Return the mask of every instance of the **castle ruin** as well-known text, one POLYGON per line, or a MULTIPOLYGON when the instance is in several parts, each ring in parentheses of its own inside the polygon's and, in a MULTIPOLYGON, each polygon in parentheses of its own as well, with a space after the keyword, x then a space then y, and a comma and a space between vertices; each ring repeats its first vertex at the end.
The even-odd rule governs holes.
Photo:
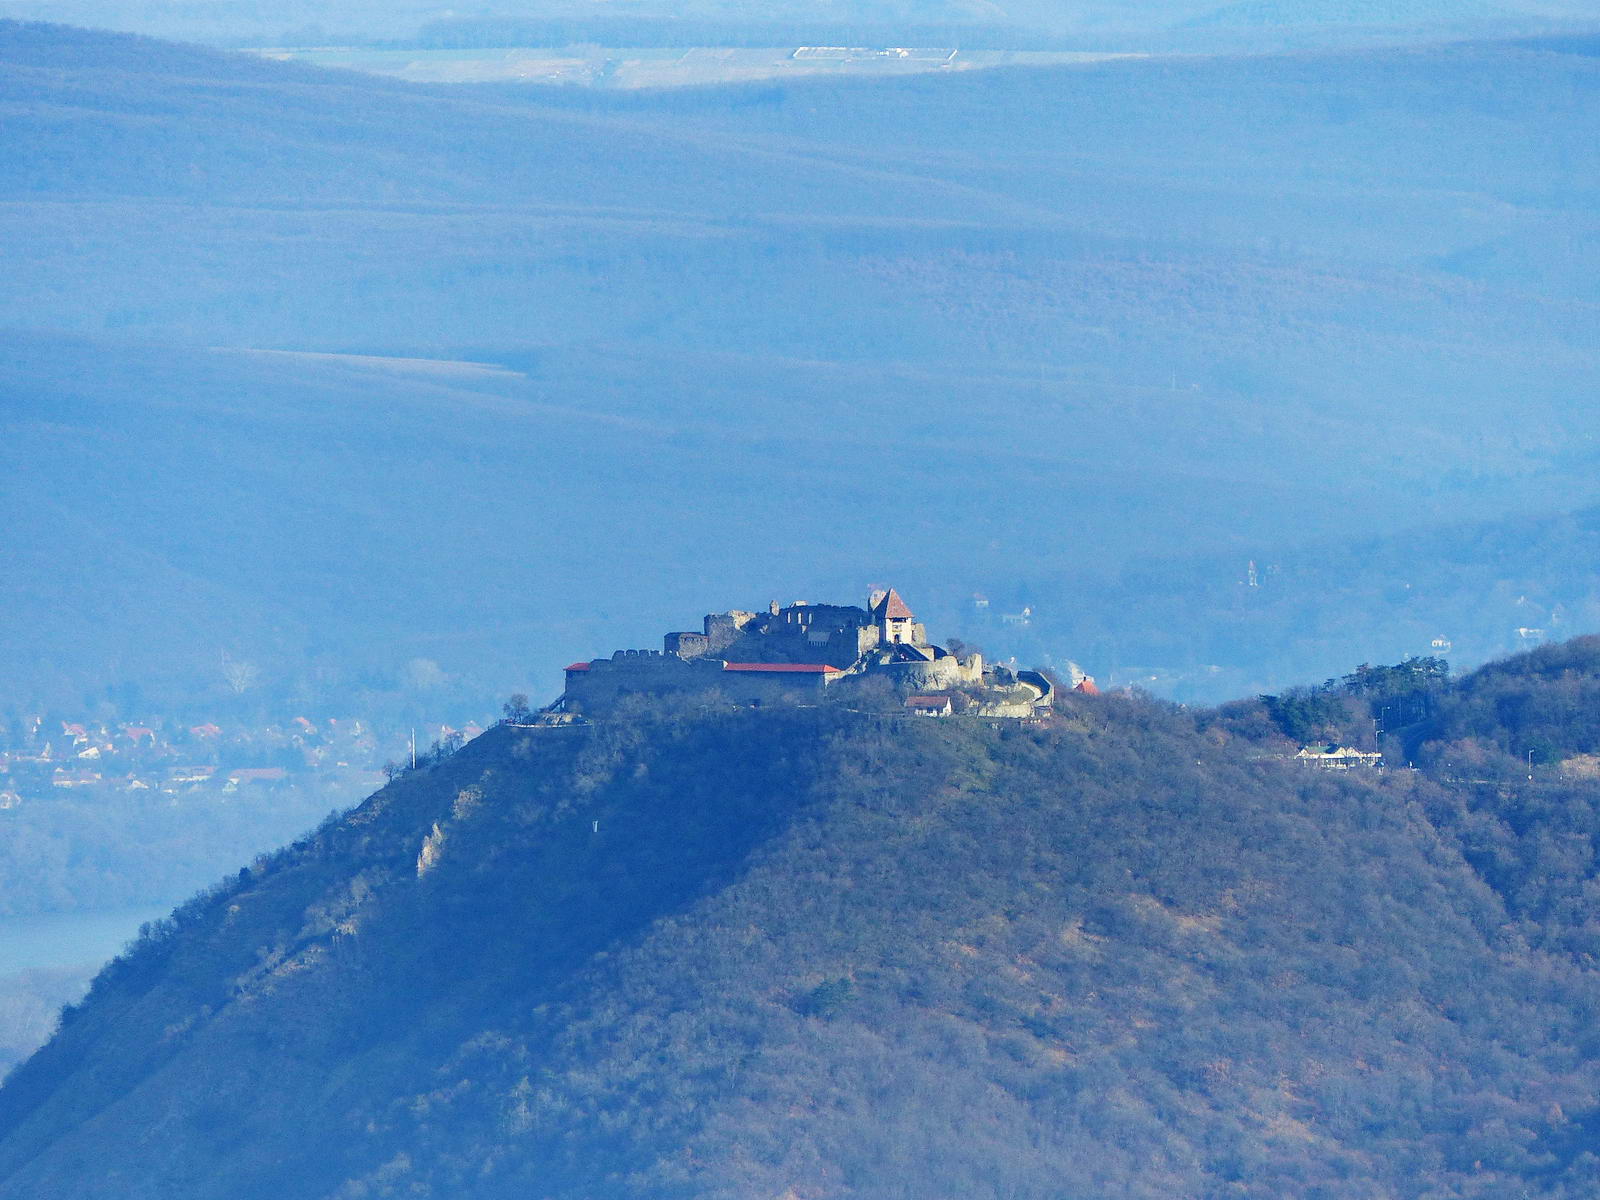
POLYGON ((798 602, 782 608, 774 601, 764 613, 736 610, 704 616, 701 631, 667 632, 661 650, 618 650, 609 657, 567 666, 565 691, 556 708, 595 716, 626 696, 715 691, 740 704, 812 698, 830 689, 866 678, 884 678, 901 693, 923 695, 967 689, 984 694, 983 715, 1027 716, 1050 706, 1051 684, 1038 673, 986 666, 978 653, 958 655, 928 641, 926 630, 895 590, 872 594, 865 607, 798 602))

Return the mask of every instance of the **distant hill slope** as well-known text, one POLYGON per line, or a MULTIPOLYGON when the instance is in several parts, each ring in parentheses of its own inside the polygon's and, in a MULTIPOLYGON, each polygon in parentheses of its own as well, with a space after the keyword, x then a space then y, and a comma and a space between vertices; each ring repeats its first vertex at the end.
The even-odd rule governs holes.
POLYGON ((1201 717, 1211 736, 1225 742, 1234 734, 1259 743, 1264 728, 1293 736, 1287 747, 1320 737, 1370 748, 1377 733, 1389 764, 1412 764, 1435 784, 1416 794, 1433 822, 1502 899, 1517 936, 1539 949, 1562 953, 1592 972, 1600 954, 1600 933, 1593 898, 1600 886, 1600 746, 1596 718, 1600 710, 1600 637, 1585 635, 1496 661, 1453 681, 1440 680, 1438 659, 1412 659, 1394 666, 1364 667, 1318 686, 1228 704, 1201 717))
POLYGON ((1600 1066, 1589 1030, 1600 981, 1583 957, 1534 951, 1463 851, 1455 787, 1420 775, 1337 779, 1254 760, 1257 743, 1207 719, 1115 697, 1079 703, 1046 728, 887 721, 831 709, 656 715, 587 730, 493 731, 441 766, 402 778, 343 819, 195 900, 104 974, 55 1040, 0 1089, 0 1196, 147 1197, 448 1195, 466 1197, 1028 1196, 1585 1196, 1593 1191, 1600 1066))
MULTIPOLYGON (((876 373, 874 394, 857 399, 858 373, 806 363, 545 351, 510 369, 458 363, 172 349, 1 335, 0 387, 14 400, 0 417, 12 570, 0 577, 5 609, 30 635, 0 647, 10 717, 44 705, 78 713, 132 682, 144 697, 126 719, 157 711, 216 715, 238 707, 221 668, 224 654, 261 669, 247 704, 337 706, 357 697, 369 712, 445 699, 408 691, 411 662, 434 661, 463 698, 527 690, 554 696, 562 663, 657 639, 710 607, 857 594, 862 580, 900 584, 940 638, 957 635, 1002 655, 1079 660, 1101 676, 1129 679, 1131 666, 1177 671, 1182 698, 1206 701, 1330 674, 1356 659, 1397 659, 1453 637, 1447 656, 1467 666, 1514 648, 1520 626, 1559 637, 1600 615, 1600 594, 1585 566, 1596 551, 1595 513, 1548 514, 1370 536, 1296 536, 1287 519, 1326 520, 1327 492, 1306 489, 1322 451, 1296 442, 1289 420, 1239 439, 1189 424, 1190 443, 1217 456, 1197 464, 1170 435, 1171 457, 1133 478, 1152 435, 1091 388, 1076 389, 1051 418, 1064 435, 1094 439, 1083 447, 1027 442, 1044 418, 1035 406, 989 392, 982 449, 956 423, 902 434, 891 454, 862 408, 890 422, 901 407, 961 406, 972 393, 904 371, 876 373), (1181 508, 1242 543, 1226 553, 1188 554, 1181 508), (1126 477, 1078 476, 1088 447, 1126 463, 1126 477), (1230 478, 1281 448, 1285 457, 1260 467, 1248 507, 1230 478), (882 539, 873 523, 914 496, 899 520, 910 539, 882 539), (1034 614, 1026 629, 1000 621, 1027 604, 1034 614), (1245 586, 1248 559, 1257 560, 1260 587, 1245 586), (975 590, 994 598, 982 613, 970 603, 975 590)), ((1470 486, 1421 476, 1410 520, 1470 486)), ((1391 493, 1352 478, 1350 507, 1393 508, 1391 493)), ((1378 471, 1384 449, 1366 451, 1352 428, 1350 451, 1378 471)))
MULTIPOLYGON (((1347 543, 1381 529, 1581 505, 1594 490, 1595 144, 1599 59, 1528 45, 1120 64, 895 82, 732 89, 618 99, 522 89, 426 89, 106 34, 0 25, 0 233, 9 251, 0 284, 8 519, 34 585, 8 580, 8 613, 34 636, 1 663, 18 704, 83 702, 110 682, 167 675, 175 695, 202 696, 221 650, 256 661, 281 693, 307 695, 305 660, 359 664, 363 687, 388 686, 419 656, 484 690, 554 685, 518 656, 535 644, 587 655, 695 616, 702 605, 860 591, 876 581, 960 596, 1021 580, 1112 577, 1129 559, 1347 543), (505 372, 238 354, 259 348, 505 364, 505 372)), ((1084 630, 1065 627, 1047 652, 1083 655, 1084 630)))
POLYGON ((1419 39, 1513 31, 1534 32, 1592 21, 1593 13, 1578 0, 1247 0, 1124 0, 1067 6, 1041 0, 854 0, 848 4, 774 0, 753 4, 736 0, 640 0, 620 10, 538 0, 509 9, 485 8, 464 16, 413 0, 284 1, 269 10, 240 0, 218 0, 202 6, 153 0, 133 5, 102 0, 4 0, 0 12, 19 18, 60 21, 231 45, 371 41, 408 44, 420 33, 423 43, 460 30, 482 39, 486 30, 522 39, 488 44, 561 45, 592 42, 627 46, 844 44, 873 46, 972 45, 1036 46, 1041 40, 1135 49, 1164 48, 1190 52, 1232 48, 1262 49, 1407 38, 1419 39))
POLYGON ((1441 655, 1460 667, 1471 667, 1600 625, 1600 583, 1591 566, 1600 552, 1600 509, 1584 509, 1383 531, 1350 540, 1306 538, 1243 547, 1231 553, 1139 558, 1115 573, 1011 575, 983 583, 989 607, 975 610, 968 592, 938 597, 961 616, 963 635, 992 649, 1037 658, 1070 644, 1078 661, 1093 664, 1102 682, 1138 683, 1177 699, 1204 702, 1336 675, 1356 661, 1396 661, 1412 655, 1441 655), (1032 612, 1027 627, 1007 626, 1002 618, 1027 606, 1032 612))
POLYGON ((1411 753, 1438 767, 1455 757, 1466 770, 1499 774, 1537 770, 1539 774, 1591 774, 1600 760, 1600 731, 1592 719, 1600 704, 1600 637, 1590 635, 1539 648, 1526 654, 1494 662, 1473 673, 1450 692, 1433 718, 1408 731, 1406 739, 1411 753))

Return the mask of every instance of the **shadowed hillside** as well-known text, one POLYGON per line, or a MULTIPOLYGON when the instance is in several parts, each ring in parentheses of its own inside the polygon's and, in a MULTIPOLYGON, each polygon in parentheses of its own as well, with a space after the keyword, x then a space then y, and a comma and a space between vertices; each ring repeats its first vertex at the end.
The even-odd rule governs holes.
POLYGON ((1597 1062, 1589 1029, 1599 996, 1588 960, 1532 951, 1458 842, 1453 785, 1415 774, 1338 778, 1253 759, 1275 742, 1237 715, 1219 723, 1132 699, 1083 700, 1046 727, 887 721, 835 709, 649 715, 588 729, 497 730, 192 902, 106 971, 55 1040, 0 1090, 0 1196, 245 1196, 1057 1196, 1588 1195, 1597 1062))
POLYGON ((1591 634, 1498 660, 1453 682, 1444 681, 1442 660, 1417 657, 1387 668, 1366 666, 1316 687, 1229 704, 1202 719, 1214 737, 1279 740, 1280 750, 1322 738, 1371 747, 1377 733, 1390 765, 1411 764, 1436 784, 1417 793, 1431 819, 1502 899, 1517 937, 1540 949, 1567 954, 1587 971, 1594 970, 1600 945, 1594 898, 1600 887, 1600 747, 1595 718, 1600 705, 1600 639, 1591 634))
MULTIPOLYGON (((1552 36, 1522 8, 1473 4, 1460 21, 1512 21, 1520 41, 1253 57, 1156 57, 1076 67, 611 96, 508 87, 426 88, 100 32, 0 23, 0 472, 5 476, 0 719, 29 734, 37 793, 0 795, 11 850, 73 896, 188 876, 219 841, 132 773, 46 809, 81 778, 69 718, 176 728, 218 717, 257 729, 354 710, 400 728, 426 712, 522 690, 552 696, 559 664, 691 626, 706 608, 901 587, 947 632, 1113 677, 1146 676, 1190 697, 1260 680, 1261 698, 1194 713, 1136 696, 1072 697, 1057 721, 1004 727, 816 709, 644 711, 588 728, 497 728, 193 899, 104 971, 49 1044, 0 1088, 0 1200, 434 1196, 552 1200, 1113 1196, 1587 1200, 1600 1188, 1595 899, 1600 896, 1600 659, 1588 638, 1448 681, 1443 662, 1415 659, 1284 692, 1283 673, 1458 645, 1468 659, 1585 624, 1600 607, 1593 579, 1600 61, 1588 36, 1552 36), (1394 770, 1315 775, 1284 761, 1316 741, 1383 746, 1394 770), (183 849, 141 870, 148 845, 183 849)), ((1440 3, 1167 4, 1157 24, 1201 32, 1440 25, 1440 3)), ((0 996, 11 1054, 73 979, 35 973, 0 996)), ((928 19, 1037 19, 1023 4, 1002 11, 945 6, 928 19)), ((248 820, 218 804, 216 830, 253 838, 248 820)))

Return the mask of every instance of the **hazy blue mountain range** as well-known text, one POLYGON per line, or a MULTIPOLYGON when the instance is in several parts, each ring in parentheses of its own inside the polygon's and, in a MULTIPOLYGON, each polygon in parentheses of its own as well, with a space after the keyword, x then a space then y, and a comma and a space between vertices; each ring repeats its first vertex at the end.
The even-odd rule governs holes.
POLYGON ((622 8, 560 0, 468 10, 443 10, 408 0, 380 5, 367 0, 312 4, 304 0, 212 0, 204 5, 160 0, 0 0, 0 16, 104 27, 169 37, 237 44, 322 43, 357 40, 428 41, 446 30, 506 29, 515 40, 498 44, 549 45, 599 40, 618 45, 744 44, 957 45, 979 42, 1026 48, 1052 39, 1129 48, 1211 50, 1221 47, 1279 48, 1294 45, 1538 31, 1592 21, 1593 9, 1577 0, 1173 0, 1063 5, 1046 0, 859 0, 847 5, 806 0, 770 0, 758 5, 727 0, 642 0, 622 8))
MULTIPOLYGON (((1447 686, 1436 664, 1285 691, 1369 663, 1437 652, 1465 664, 1600 624, 1595 429, 1600 56, 1575 4, 1202 3, 1060 11, 1041 5, 692 6, 600 20, 580 9, 460 15, 385 7, 71 3, 50 13, 238 43, 314 20, 377 41, 500 46, 547 29, 613 44, 826 40, 1297 53, 1155 57, 1063 69, 597 95, 505 86, 426 88, 105 32, 0 22, 0 602, 0 720, 243 721, 359 713, 393 732, 443 711, 487 718, 512 689, 553 697, 561 664, 693 626, 706 609, 900 588, 938 635, 1198 701, 1275 692, 1206 712, 1119 698, 1028 731, 896 726, 838 712, 663 714, 542 744, 501 729, 188 904, 104 977, 52 1047, 0 1093, 0 1195, 685 1196, 937 1194, 1277 1196, 1595 1194, 1595 998, 1594 641, 1550 647, 1447 686), (1425 769, 1380 780, 1292 777, 1274 760, 1314 737, 1361 741, 1382 726, 1390 752, 1425 769)), ((4 807, 8 912, 150 901, 323 812, 315 786, 265 801, 60 792, 36 762, 41 794, 4 807)), ((64 962, 0 981, 0 1064, 30 1049, 82 977, 64 962)))
MULTIPOLYGON (((564 658, 650 643, 708 609, 771 598, 855 598, 869 583, 896 582, 938 627, 959 634, 971 591, 1072 595, 1051 607, 1051 657, 1088 657, 1111 617, 1081 593, 1108 596, 1131 562, 1164 559, 1229 565, 1433 525, 1582 507, 1593 496, 1597 61, 1582 42, 1140 62, 886 82, 791 85, 612 98, 513 88, 430 89, 186 47, 38 25, 0 27, 7 611, 30 640, 7 641, 7 693, 18 706, 93 693, 122 680, 204 702, 222 651, 260 663, 275 695, 390 687, 421 656, 474 693, 552 692, 564 658)), ((1384 644, 1395 609, 1360 608, 1334 668, 1384 644)), ((1182 628, 1184 664, 1227 660, 1215 643, 1227 622, 1182 628)), ((1241 670, 1267 672, 1271 651, 1238 637, 1223 648, 1241 670)))
POLYGON ((1593 509, 1390 532, 1338 544, 1310 537, 1224 556, 1154 557, 1131 562, 1115 574, 1004 580, 980 610, 969 597, 948 596, 971 640, 1029 658, 1072 654, 1099 670, 1101 681, 1138 684, 1171 696, 1202 701, 1275 689, 1293 681, 1326 677, 1353 661, 1396 661, 1412 655, 1438 655, 1465 667, 1600 626, 1600 511, 1593 509), (1024 608, 1032 610, 1026 628, 1006 623, 1024 608))
POLYGON ((601 726, 493 730, 443 762, 401 777, 355 810, 195 897, 102 973, 52 1041, 0 1089, 0 1197, 450 1197, 1073 1196, 1303 1198, 1335 1195, 1588 1197, 1599 1181, 1593 894, 1600 809, 1593 772, 1600 638, 1541 651, 1453 685, 1403 666, 1301 697, 1295 717, 1356 738, 1390 704, 1423 771, 1329 773, 1294 766, 1284 706, 1252 701, 1184 712, 1134 697, 1066 697, 1058 720, 1031 725, 881 716, 832 706, 754 711, 646 706, 601 726))

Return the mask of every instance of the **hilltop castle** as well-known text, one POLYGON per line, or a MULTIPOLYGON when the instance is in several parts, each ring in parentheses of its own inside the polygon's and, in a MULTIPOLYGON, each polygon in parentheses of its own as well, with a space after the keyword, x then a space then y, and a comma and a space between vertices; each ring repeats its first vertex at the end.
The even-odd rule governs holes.
MULTIPOLYGON (((557 706, 567 711, 597 714, 626 695, 715 690, 738 702, 755 703, 817 694, 833 686, 866 677, 885 678, 900 691, 917 695, 965 690, 982 693, 985 715, 1026 716, 1050 704, 1051 684, 1038 673, 986 666, 978 653, 958 655, 928 641, 925 629, 894 589, 872 595, 865 607, 797 602, 784 608, 773 602, 765 613, 736 610, 704 616, 702 630, 666 633, 661 650, 618 650, 609 658, 571 664, 566 670, 566 689, 557 706)), ((917 711, 930 711, 925 703, 912 706, 917 711)))

